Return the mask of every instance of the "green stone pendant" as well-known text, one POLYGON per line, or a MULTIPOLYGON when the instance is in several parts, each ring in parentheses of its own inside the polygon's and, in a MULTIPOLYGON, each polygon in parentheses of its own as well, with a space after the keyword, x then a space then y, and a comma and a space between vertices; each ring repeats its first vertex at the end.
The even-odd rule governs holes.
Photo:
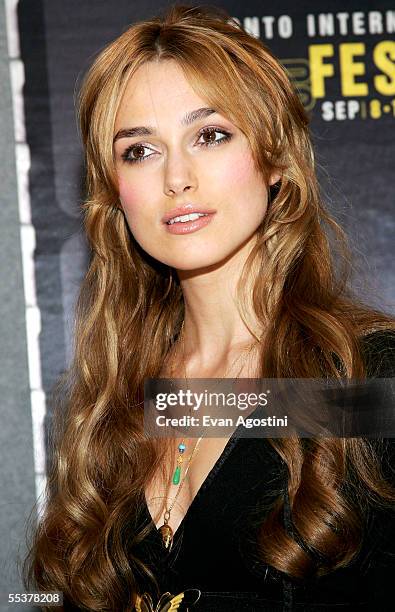
POLYGON ((178 485, 180 481, 181 467, 182 466, 178 465, 175 470, 175 471, 173 475, 173 479, 172 481, 174 485, 178 485))

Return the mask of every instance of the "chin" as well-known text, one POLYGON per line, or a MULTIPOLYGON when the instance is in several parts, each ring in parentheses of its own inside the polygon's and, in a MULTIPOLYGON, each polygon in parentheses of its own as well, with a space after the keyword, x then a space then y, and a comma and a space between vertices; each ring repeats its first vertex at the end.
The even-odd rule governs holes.
POLYGON ((219 264, 221 263, 215 259, 211 259, 202 261, 202 257, 194 259, 195 258, 183 258, 179 260, 175 259, 164 262, 165 263, 173 268, 178 271, 202 271, 212 267, 218 263, 219 264))
POLYGON ((207 252, 203 255, 201 251, 195 255, 184 253, 181 257, 172 258, 165 262, 163 262, 180 272, 192 272, 201 273, 208 272, 220 267, 227 261, 229 253, 213 254, 210 256, 207 252))

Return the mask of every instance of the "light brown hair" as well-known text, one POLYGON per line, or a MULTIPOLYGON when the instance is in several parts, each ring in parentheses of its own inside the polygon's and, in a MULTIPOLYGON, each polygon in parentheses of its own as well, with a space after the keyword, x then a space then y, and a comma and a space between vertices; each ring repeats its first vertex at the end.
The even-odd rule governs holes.
MULTIPOLYGON (((267 331, 259 363, 261 377, 365 377, 367 373, 360 342, 362 336, 379 329, 395 329, 394 318, 365 306, 349 289, 349 255, 345 234, 324 208, 317 182, 306 114, 284 68, 263 43, 248 34, 222 10, 207 7, 173 6, 164 16, 135 24, 101 52, 87 75, 81 90, 79 112, 82 138, 86 153, 88 197, 84 205, 86 234, 93 254, 80 293, 76 314, 74 361, 59 386, 53 443, 54 453, 47 491, 48 497, 45 513, 35 533, 26 568, 28 579, 42 591, 58 589, 69 599, 92 610, 127 610, 140 587, 140 575, 150 573, 133 551, 149 529, 136 529, 127 543, 125 527, 133 523, 143 499, 144 488, 161 464, 162 448, 145 436, 142 425, 143 379, 157 376, 179 333, 184 314, 183 295, 175 271, 146 255, 132 237, 119 202, 113 154, 114 121, 125 86, 138 67, 148 61, 176 60, 199 95, 240 127, 248 138, 256 164, 267 178, 274 169, 281 169, 281 183, 273 190, 270 205, 239 283, 240 310, 247 320, 248 307, 243 289, 248 275, 257 270, 251 305, 267 331)), ((359 550, 364 524, 365 498, 381 504, 395 500, 393 491, 382 476, 375 446, 362 438, 309 440, 275 439, 270 441, 287 467, 292 521, 304 545, 285 532, 282 517, 284 502, 282 495, 261 530, 272 535, 256 542, 264 561, 295 578, 325 573, 348 564, 359 550)))

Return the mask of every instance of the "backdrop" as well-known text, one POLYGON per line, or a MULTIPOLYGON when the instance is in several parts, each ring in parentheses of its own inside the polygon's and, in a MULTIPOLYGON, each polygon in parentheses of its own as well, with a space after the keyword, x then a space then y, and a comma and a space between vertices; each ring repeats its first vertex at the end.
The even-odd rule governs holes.
MULTIPOLYGON (((75 297, 88 260, 80 212, 83 176, 81 152, 75 121, 74 96, 79 80, 97 52, 133 22, 151 16, 170 3, 157 0, 67 0, 0 0, 0 65, 1 99, 0 105, 1 249, 1 343, 2 367, 0 371, 2 421, 0 443, 2 458, 0 536, 1 610, 16 609, 7 603, 6 593, 21 588, 16 560, 24 555, 24 525, 36 499, 40 510, 48 456, 45 439, 50 425, 50 390, 71 359, 71 327, 75 297)), ((395 86, 395 4, 384 0, 373 9, 371 2, 337 1, 294 2, 282 0, 274 4, 258 0, 230 1, 218 1, 255 36, 261 38, 285 64, 310 115, 321 187, 329 209, 349 233, 355 257, 354 285, 363 297, 370 283, 374 305, 393 312, 395 308, 395 267, 393 255, 394 215, 393 209, 395 86)))

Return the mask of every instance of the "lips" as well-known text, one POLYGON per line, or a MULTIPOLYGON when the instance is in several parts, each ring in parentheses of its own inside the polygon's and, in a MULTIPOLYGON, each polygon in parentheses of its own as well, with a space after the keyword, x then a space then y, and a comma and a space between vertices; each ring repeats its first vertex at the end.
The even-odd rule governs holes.
POLYGON ((203 207, 189 203, 173 209, 164 215, 162 219, 162 223, 166 224, 173 218, 189 214, 196 213, 206 214, 215 213, 216 210, 208 208, 203 207))
POLYGON ((167 222, 167 225, 172 225, 170 224, 182 222, 183 223, 196 220, 203 216, 207 216, 209 214, 207 213, 199 213, 193 212, 195 213, 189 213, 185 215, 182 215, 174 217, 167 222))
POLYGON ((184 221, 180 221, 172 223, 170 222, 164 224, 165 231, 170 234, 175 235, 186 235, 191 234, 197 232, 205 227, 211 223, 216 213, 207 213, 200 216, 192 214, 190 215, 195 218, 191 219, 193 220, 184 219, 184 221))

